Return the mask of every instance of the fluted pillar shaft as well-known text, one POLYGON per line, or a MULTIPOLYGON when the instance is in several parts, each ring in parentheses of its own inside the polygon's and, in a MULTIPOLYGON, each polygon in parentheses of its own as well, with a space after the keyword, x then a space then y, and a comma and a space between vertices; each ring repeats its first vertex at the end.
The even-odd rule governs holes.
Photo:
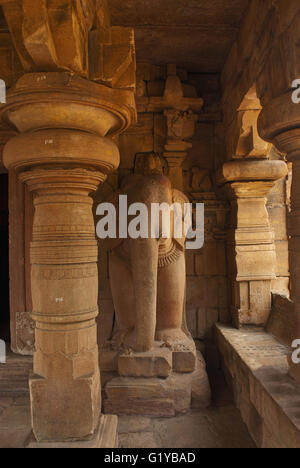
POLYGON ((98 425, 101 408, 101 392, 99 371, 96 320, 98 313, 98 287, 97 248, 92 211, 92 200, 89 196, 89 192, 96 189, 103 176, 98 172, 79 169, 34 169, 21 174, 21 178, 36 195, 34 203, 35 210, 31 251, 31 265, 33 313, 32 317, 36 323, 35 338, 34 375, 30 381, 33 427, 38 439, 57 439, 58 421, 60 438, 78 438, 92 434, 98 425))

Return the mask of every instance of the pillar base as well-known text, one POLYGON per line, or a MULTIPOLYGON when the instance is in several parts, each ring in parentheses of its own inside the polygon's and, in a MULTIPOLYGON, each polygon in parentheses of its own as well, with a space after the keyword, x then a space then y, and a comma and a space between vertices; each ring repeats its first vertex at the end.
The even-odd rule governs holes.
POLYGON ((77 379, 73 381, 67 381, 51 380, 45 379, 32 373, 29 383, 31 398, 31 410, 34 435, 38 441, 73 440, 92 437, 99 422, 99 416, 101 409, 101 403, 99 379, 99 372, 94 375, 88 375, 77 379), (60 418, 63 413, 64 417, 60 418))
POLYGON ((105 449, 114 448, 118 448, 118 439, 117 432, 118 420, 117 416, 107 415, 101 415, 100 422, 98 427, 93 437, 93 438, 85 440, 80 441, 60 442, 37 442, 32 434, 26 444, 25 448, 39 448, 37 449, 44 448, 48 449, 53 448, 76 448, 81 449, 85 448, 89 449, 94 448, 101 448, 105 449))

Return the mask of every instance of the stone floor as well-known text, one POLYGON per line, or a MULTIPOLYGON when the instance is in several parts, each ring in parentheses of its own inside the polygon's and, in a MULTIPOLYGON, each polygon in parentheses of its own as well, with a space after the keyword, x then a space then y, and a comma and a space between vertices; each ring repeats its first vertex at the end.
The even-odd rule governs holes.
POLYGON ((212 407, 206 410, 194 412, 194 411, 189 414, 170 419, 152 419, 137 417, 123 417, 119 418, 119 443, 121 448, 204 448, 255 448, 254 444, 249 435, 246 427, 242 421, 238 412, 233 405, 221 408, 212 407), (133 428, 128 433, 128 427, 133 428))
POLYGON ((29 397, 27 396, 9 397, 0 395, 0 448, 23 448, 25 443, 31 432, 29 397))
POLYGON ((119 418, 118 432, 119 434, 119 444, 121 448, 238 448, 255 448, 255 445, 250 436, 246 426, 243 422, 239 412, 235 407, 233 403, 233 397, 227 385, 223 376, 220 372, 214 372, 210 377, 213 393, 213 402, 210 408, 201 410, 193 411, 188 414, 168 419, 152 419, 141 417, 134 417, 124 416, 119 418))
MULTIPOLYGON (((189 414, 169 419, 153 419, 141 417, 119 417, 119 442, 121 448, 255 448, 254 444, 251 439, 237 409, 233 405, 231 396, 222 377, 218 375, 211 376, 213 389, 213 404, 210 408, 200 411, 194 411, 189 414)), ((9 397, 0 395, 0 448, 22 448, 31 433, 29 402, 29 396, 9 397)))

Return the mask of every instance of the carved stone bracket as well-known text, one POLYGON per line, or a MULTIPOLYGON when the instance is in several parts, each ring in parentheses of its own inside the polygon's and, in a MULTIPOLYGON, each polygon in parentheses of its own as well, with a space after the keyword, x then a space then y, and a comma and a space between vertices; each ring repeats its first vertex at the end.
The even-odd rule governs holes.
POLYGON ((135 55, 134 34, 132 28, 118 27, 111 26, 106 0, 83 0, 79 1, 67 0, 58 0, 54 2, 49 2, 45 0, 0 0, 4 13, 20 61, 25 72, 67 71, 114 88, 135 88, 135 55))

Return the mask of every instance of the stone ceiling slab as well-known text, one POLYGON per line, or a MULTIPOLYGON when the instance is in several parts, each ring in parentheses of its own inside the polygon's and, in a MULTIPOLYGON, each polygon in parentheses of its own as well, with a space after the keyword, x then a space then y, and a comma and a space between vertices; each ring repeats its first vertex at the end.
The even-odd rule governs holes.
POLYGON ((175 62, 191 71, 205 73, 215 73, 221 71, 226 58, 235 39, 243 16, 249 4, 249 0, 148 0, 108 0, 113 24, 134 27, 136 35, 137 60, 142 61, 150 61, 158 64, 175 62))

